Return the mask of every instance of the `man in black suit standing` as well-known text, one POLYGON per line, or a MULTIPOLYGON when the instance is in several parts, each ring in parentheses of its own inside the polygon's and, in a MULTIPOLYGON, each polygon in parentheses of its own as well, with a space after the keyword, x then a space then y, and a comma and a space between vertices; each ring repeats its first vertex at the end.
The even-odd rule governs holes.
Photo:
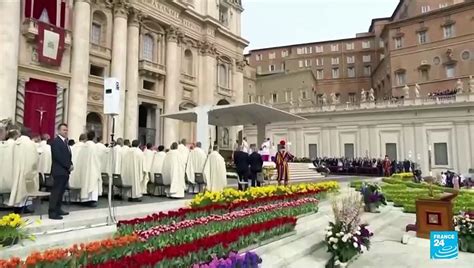
MULTIPOLYGON (((241 180, 241 181, 248 182, 249 170, 249 156, 247 152, 242 151, 242 146, 240 145, 234 153, 233 158, 236 168, 237 173, 241 180)), ((248 184, 246 185, 238 184, 239 190, 246 190, 248 184)))
POLYGON ((62 220, 64 215, 68 215, 69 213, 62 210, 61 206, 63 195, 68 184, 69 176, 73 168, 71 150, 68 144, 68 128, 67 124, 63 123, 57 127, 58 134, 56 138, 52 141, 51 146, 52 161, 51 174, 54 180, 53 187, 52 187, 49 205, 49 219, 62 220))
POLYGON ((262 157, 257 151, 257 149, 256 144, 251 144, 249 149, 253 152, 249 155, 250 172, 251 186, 253 187, 257 186, 261 186, 261 184, 257 179, 257 173, 262 172, 263 161, 262 157))

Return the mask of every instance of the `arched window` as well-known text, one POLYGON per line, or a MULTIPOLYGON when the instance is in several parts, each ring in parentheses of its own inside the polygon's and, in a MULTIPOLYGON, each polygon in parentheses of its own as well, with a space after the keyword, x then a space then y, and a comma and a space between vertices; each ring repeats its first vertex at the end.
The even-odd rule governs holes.
POLYGON ((223 87, 228 88, 229 84, 228 73, 228 69, 226 65, 224 64, 219 64, 218 67, 218 76, 219 86, 223 87))
POLYGON ((154 44, 154 40, 152 36, 148 34, 145 34, 143 37, 143 51, 142 55, 143 59, 150 61, 153 61, 154 44))
POLYGON ((91 34, 90 38, 90 42, 97 45, 104 45, 105 43, 105 39, 107 28, 107 20, 106 16, 103 12, 99 11, 95 11, 93 14, 91 28, 90 34, 91 34))
POLYGON ((188 49, 186 49, 184 55, 185 60, 184 65, 184 72, 189 75, 193 75, 193 57, 192 52, 188 49))
POLYGON ((87 115, 86 120, 86 130, 89 131, 94 131, 96 136, 97 137, 102 136, 102 131, 103 127, 102 124, 102 120, 99 114, 94 112, 91 112, 87 115))

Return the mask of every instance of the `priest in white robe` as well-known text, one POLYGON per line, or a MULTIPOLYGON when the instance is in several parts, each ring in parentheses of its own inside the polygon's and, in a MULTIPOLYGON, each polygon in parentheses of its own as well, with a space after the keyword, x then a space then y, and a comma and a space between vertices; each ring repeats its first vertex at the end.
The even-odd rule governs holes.
POLYGON ((164 160, 162 173, 163 177, 164 185, 171 185, 168 193, 170 198, 184 198, 185 196, 186 183, 185 182, 185 167, 182 162, 182 156, 178 149, 178 145, 176 142, 171 145, 170 150, 166 155, 164 160))
POLYGON ((186 139, 182 139, 179 145, 178 146, 178 150, 181 156, 181 160, 183 165, 186 166, 187 163, 190 150, 189 149, 186 145, 186 139))
POLYGON ((71 160, 74 166, 74 168, 70 174, 69 182, 69 186, 73 188, 81 188, 81 179, 80 170, 75 166, 78 162, 79 156, 81 151, 85 148, 85 144, 87 140, 87 138, 86 134, 81 134, 79 137, 79 141, 69 148, 71 148, 71 156, 72 156, 71 160))
MULTIPOLYGON (((122 151, 124 144, 124 142, 122 138, 118 138, 113 148, 113 153, 109 156, 113 159, 110 160, 111 164, 112 173, 115 174, 121 174, 122 166, 122 151)), ((109 178, 112 179, 112 174, 109 174, 109 178)))
POLYGON ((227 186, 226 167, 224 158, 220 155, 218 151, 218 146, 214 145, 212 154, 210 153, 206 161, 203 174, 206 181, 207 186, 206 187, 208 191, 221 191, 227 186))
POLYGON ((146 173, 147 179, 142 182, 147 184, 142 185, 142 188, 143 194, 147 194, 147 192, 148 182, 153 181, 153 175, 151 171, 153 160, 156 152, 152 149, 153 145, 151 143, 147 143, 144 152, 143 151, 144 157, 144 172, 146 173))
POLYGON ((202 173, 203 171, 205 162, 207 157, 206 153, 202 150, 201 145, 202 147, 201 142, 197 142, 196 147, 191 150, 189 154, 188 160, 186 168, 186 175, 190 184, 189 187, 189 192, 192 193, 197 193, 199 190, 196 184, 195 179, 195 173, 202 173))
POLYGON ((12 185, 10 197, 8 205, 14 207, 17 213, 22 211, 27 213, 33 211, 22 207, 29 205, 25 202, 29 192, 33 192, 38 191, 39 187, 38 174, 38 161, 39 157, 37 151, 37 145, 29 137, 28 129, 22 129, 22 135, 14 141, 13 158, 13 168, 12 185))
POLYGON ((79 177, 81 190, 80 195, 80 200, 84 205, 95 206, 97 205, 98 198, 100 194, 101 172, 101 158, 100 160, 101 153, 99 152, 97 144, 94 142, 95 134, 92 130, 87 133, 87 141, 84 146, 80 151, 76 159, 76 163, 73 160, 74 168, 76 171, 75 176, 79 177))
MULTIPOLYGON (((155 174, 162 174, 163 169, 163 165, 166 154, 164 151, 165 149, 163 145, 159 145, 157 149, 158 151, 154 153, 154 154, 150 171, 151 175, 150 181, 154 183, 155 181, 155 177, 154 179, 155 174)), ((154 185, 150 185, 150 187, 148 187, 148 192, 153 195, 155 195, 156 194, 154 185)))
POLYGON ((131 198, 130 201, 140 202, 143 192, 142 187, 148 183, 148 177, 144 170, 144 163, 145 161, 143 152, 139 149, 139 141, 135 139, 132 143, 132 148, 127 149, 126 157, 122 159, 122 163, 125 168, 122 174, 122 180, 124 185, 128 185, 132 186, 131 198))
MULTIPOLYGON (((19 131, 14 129, 7 132, 5 136, 6 140, 0 142, 0 190, 3 194, 3 192, 11 192, 13 181, 12 182, 13 168, 13 152, 15 141, 20 135, 19 131)), ((6 206, 10 200, 6 200, 5 202, 6 206)))
POLYGON ((43 134, 41 138, 41 142, 39 143, 40 153, 39 158, 38 169, 39 173, 44 174, 50 174, 51 172, 52 159, 51 150, 51 146, 47 143, 50 138, 51 137, 47 134, 43 134))
POLYGON ((111 173, 111 166, 110 168, 111 162, 111 158, 109 152, 110 152, 110 148, 106 147, 103 143, 102 141, 102 137, 97 137, 96 142, 96 149, 98 156, 100 167, 100 171, 99 192, 99 196, 103 195, 103 190, 102 173, 106 173, 107 174, 111 173))
POLYGON ((242 142, 242 151, 250 154, 251 152, 250 153, 250 148, 248 143, 246 137, 243 137, 242 142))

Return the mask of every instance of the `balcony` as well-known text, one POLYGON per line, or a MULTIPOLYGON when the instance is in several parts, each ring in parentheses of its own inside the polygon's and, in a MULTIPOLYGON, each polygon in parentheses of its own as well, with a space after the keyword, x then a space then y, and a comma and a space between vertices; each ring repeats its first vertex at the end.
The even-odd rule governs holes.
POLYGON ((225 96, 232 97, 233 95, 233 91, 229 88, 221 86, 217 86, 217 93, 222 95, 225 96))
POLYGON ((112 59, 111 58, 111 49, 97 44, 91 43, 90 44, 90 53, 93 55, 104 58, 108 60, 112 59))
POLYGON ((194 86, 196 85, 196 81, 197 81, 196 77, 193 76, 188 74, 182 73, 181 74, 181 82, 187 84, 193 85, 194 86))
POLYGON ((155 77, 159 79, 163 79, 166 74, 165 66, 161 64, 142 59, 143 60, 139 60, 139 71, 140 75, 143 75, 155 77))
MULTIPOLYGON (((21 33, 24 35, 28 42, 33 42, 35 41, 37 36, 38 36, 38 27, 37 20, 32 18, 26 18, 23 22, 21 26, 21 33)), ((71 45, 71 31, 64 29, 65 31, 65 46, 68 47, 71 45)))

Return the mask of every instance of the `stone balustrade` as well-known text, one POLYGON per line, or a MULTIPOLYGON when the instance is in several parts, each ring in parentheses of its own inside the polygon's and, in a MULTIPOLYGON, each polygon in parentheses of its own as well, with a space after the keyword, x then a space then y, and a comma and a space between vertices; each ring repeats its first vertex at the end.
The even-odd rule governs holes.
POLYGON ((103 57, 107 59, 111 59, 111 49, 97 44, 91 43, 90 44, 90 52, 95 55, 103 57))
MULTIPOLYGON (((21 26, 21 33, 26 37, 29 42, 33 42, 35 41, 37 36, 38 36, 38 22, 36 19, 32 18, 25 18, 21 26)), ((69 30, 65 30, 65 46, 70 46, 71 44, 71 31, 69 30)))
POLYGON ((140 74, 147 74, 158 77, 162 77, 166 75, 166 70, 165 65, 157 63, 143 59, 139 60, 139 70, 140 74))

